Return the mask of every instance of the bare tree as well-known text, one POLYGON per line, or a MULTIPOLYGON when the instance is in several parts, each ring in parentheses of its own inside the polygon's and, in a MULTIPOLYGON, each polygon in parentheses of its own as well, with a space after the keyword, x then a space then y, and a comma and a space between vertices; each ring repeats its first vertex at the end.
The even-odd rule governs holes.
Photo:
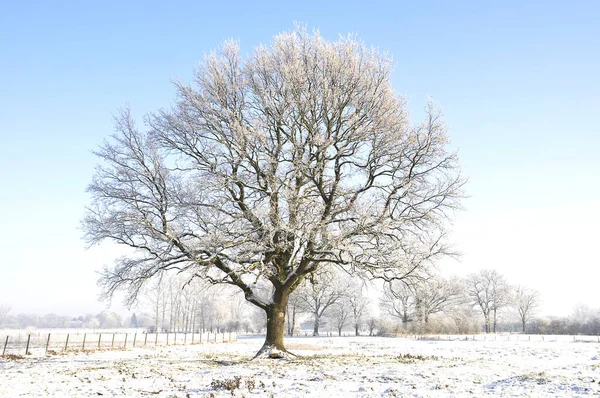
POLYGON ((440 112, 430 102, 423 123, 410 125, 404 99, 397 96, 391 86, 391 59, 351 37, 330 42, 301 28, 276 36, 271 46, 260 46, 244 61, 237 42, 226 42, 220 50, 207 56, 194 75, 194 86, 176 82, 177 99, 172 109, 149 115, 146 119, 147 131, 138 129, 127 109, 116 118, 116 133, 95 152, 102 162, 87 190, 93 198, 83 222, 86 240, 92 245, 108 239, 135 249, 103 272, 99 282, 107 299, 117 290, 126 290, 128 303, 134 302, 144 283, 164 269, 240 288, 247 300, 264 311, 267 319, 266 341, 257 356, 275 349, 285 351, 283 340, 288 297, 306 277, 322 268, 337 266, 364 277, 388 280, 414 278, 439 257, 451 252, 445 242, 447 219, 459 205, 463 184, 456 154, 446 151, 448 140, 440 112))
POLYGON ((3 304, 1 305, 0 306, 0 325, 2 325, 8 316, 8 315, 12 309, 11 305, 3 304))
POLYGON ((411 287, 403 281, 392 281, 392 282, 384 285, 383 294, 380 303, 382 308, 390 315, 401 319, 403 325, 406 326, 412 319, 415 308, 415 294, 411 287))
POLYGON ((301 297, 297 294, 291 294, 289 298, 288 305, 286 313, 287 321, 287 334, 292 337, 296 328, 296 319, 297 315, 301 310, 301 297))
POLYGON ((362 294, 362 288, 360 291, 356 291, 356 290, 349 295, 348 300, 351 309, 355 332, 356 337, 360 335, 360 329, 363 322, 364 316, 368 309, 369 304, 369 300, 362 294))
POLYGON ((515 288, 514 297, 514 302, 522 324, 522 332, 525 333, 526 331, 526 324, 533 314, 537 307, 539 303, 539 296, 538 292, 527 287, 520 285, 515 288))
POLYGON ((417 285, 413 288, 414 294, 415 316, 424 323, 428 323, 430 315, 442 312, 463 300, 464 294, 464 286, 455 278, 448 280, 438 276, 417 285))
POLYGON ((352 316, 352 309, 348 295, 344 295, 336 303, 331 311, 330 318, 333 322, 338 332, 338 336, 341 336, 343 328, 347 325, 352 316))
POLYGON ((349 287, 347 280, 339 277, 339 275, 333 272, 323 272, 312 276, 310 280, 299 289, 298 294, 303 311, 311 314, 313 321, 313 336, 318 336, 321 320, 324 315, 333 305, 338 303, 344 298, 349 287))
POLYGON ((467 280, 467 288, 469 297, 472 299, 474 305, 479 306, 484 316, 486 334, 491 331, 496 332, 497 320, 497 314, 500 309, 507 306, 510 302, 510 292, 508 284, 503 276, 495 270, 488 270, 484 269, 477 274, 470 275, 467 280))

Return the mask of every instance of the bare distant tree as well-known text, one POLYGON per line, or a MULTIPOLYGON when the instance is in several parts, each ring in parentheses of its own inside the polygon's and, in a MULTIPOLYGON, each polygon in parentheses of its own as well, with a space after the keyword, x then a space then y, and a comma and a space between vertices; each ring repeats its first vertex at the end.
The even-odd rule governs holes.
POLYGON ((331 312, 330 318, 335 326, 338 332, 338 336, 342 336, 342 331, 352 317, 352 309, 348 295, 344 295, 341 299, 337 301, 333 308, 331 312))
POLYGON ((335 272, 322 272, 317 275, 315 275, 299 289, 298 294, 303 311, 311 314, 313 321, 313 336, 318 336, 321 319, 328 310, 335 304, 339 303, 345 296, 349 287, 347 280, 340 278, 335 272))
POLYGON ((363 319, 367 311, 368 311, 369 301, 362 293, 362 290, 355 290, 349 295, 348 300, 351 309, 353 322, 354 323, 355 335, 359 336, 360 332, 360 328, 363 323, 363 319))
POLYGON ((464 286, 455 278, 449 280, 438 276, 430 279, 421 283, 416 284, 413 289, 414 293, 415 316, 424 323, 428 323, 430 316, 437 313, 443 312, 450 307, 464 299, 464 286))
POLYGON ((247 300, 264 311, 267 319, 266 341, 258 355, 276 349, 284 352, 285 313, 290 295, 308 275, 325 268, 342 267, 361 276, 388 280, 412 278, 449 251, 445 242, 447 219, 460 202, 463 184, 456 154, 447 152, 448 137, 440 112, 430 102, 423 123, 411 125, 404 100, 395 94, 391 86, 391 59, 351 37, 330 42, 302 28, 276 36, 271 47, 260 46, 244 61, 236 42, 226 42, 220 50, 209 55, 194 74, 194 86, 176 82, 177 96, 174 107, 146 117, 147 131, 138 130, 129 111, 123 111, 116 121, 116 133, 96 153, 102 162, 87 190, 93 198, 83 222, 86 240, 92 245, 108 239, 133 248, 131 254, 118 260, 112 268, 105 269, 100 281, 106 298, 118 290, 126 290, 129 303, 135 301, 144 284, 160 271, 190 272, 191 276, 238 287, 247 300), (256 289, 269 285, 266 296, 256 289))
POLYGON ((383 309, 390 315, 401 319, 403 325, 406 326, 412 319, 415 303, 415 295, 411 286, 402 281, 393 281, 390 283, 384 285, 383 294, 380 304, 383 309))
POLYGON ((526 331, 526 323, 531 317, 533 315, 539 304, 539 296, 538 292, 527 287, 520 285, 515 288, 514 297, 514 302, 522 324, 522 332, 525 333, 526 331))
POLYGON ((297 315, 301 310, 301 297, 297 294, 292 294, 289 299, 286 313, 287 323, 287 334, 292 337, 296 328, 296 319, 297 315))
POLYGON ((503 276, 495 270, 488 270, 484 269, 477 274, 470 275, 467 279, 467 288, 469 297, 472 299, 474 305, 478 306, 481 310, 484 316, 486 333, 493 331, 495 334, 497 323, 497 314, 500 309, 507 306, 510 302, 511 295, 508 284, 503 276))
POLYGON ((8 316, 8 315, 12 309, 11 305, 3 304, 1 305, 0 306, 0 325, 2 325, 8 316))
POLYGON ((149 304, 153 313, 154 323, 154 330, 157 332, 164 328, 165 316, 168 303, 168 298, 166 288, 166 284, 163 280, 163 274, 160 274, 151 284, 147 285, 144 296, 149 304))

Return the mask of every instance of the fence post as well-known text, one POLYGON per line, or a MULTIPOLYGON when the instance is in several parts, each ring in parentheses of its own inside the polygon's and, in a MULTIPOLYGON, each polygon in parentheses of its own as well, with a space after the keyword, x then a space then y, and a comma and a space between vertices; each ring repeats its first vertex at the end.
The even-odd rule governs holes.
POLYGON ((111 349, 114 348, 115 333, 113 332, 111 347, 111 349))
POLYGON ((101 338, 102 334, 100 332, 98 342, 98 349, 100 349, 101 345, 101 338))
POLYGON ((85 351, 86 334, 87 333, 84 333, 83 341, 82 346, 82 351, 85 351))
POLYGON ((126 346, 128 334, 126 332, 125 337, 124 344, 124 348, 126 348, 126 346))
POLYGON ((51 335, 49 332, 46 345, 45 349, 45 353, 47 353, 49 345, 50 339, 50 335, 51 335))
POLYGON ((137 332, 134 333, 133 347, 135 347, 137 335, 137 332))
POLYGON ((168 347, 169 343, 169 333, 167 330, 166 335, 166 344, 168 347))
POLYGON ((158 330, 155 335, 155 346, 157 345, 158 339, 158 330))
POLYGON ((67 334, 65 345, 64 350, 67 350, 68 346, 69 336, 69 334, 67 334))
POLYGON ((25 355, 29 355, 29 350, 30 340, 31 334, 28 334, 28 337, 26 347, 25 355))
POLYGON ((177 345, 177 333, 175 330, 174 335, 174 341, 173 345, 177 345))
POLYGON ((148 333, 147 332, 145 333, 144 346, 146 346, 147 342, 148 333))
POLYGON ((187 332, 184 332, 184 343, 182 344, 186 345, 187 341, 187 332))
POLYGON ((192 332, 192 338, 191 343, 193 346, 194 342, 194 336, 195 332, 193 330, 192 332))

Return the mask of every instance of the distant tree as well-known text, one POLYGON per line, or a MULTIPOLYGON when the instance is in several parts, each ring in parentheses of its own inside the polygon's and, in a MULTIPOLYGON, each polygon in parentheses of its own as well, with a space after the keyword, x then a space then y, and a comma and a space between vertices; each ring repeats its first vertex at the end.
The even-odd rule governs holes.
POLYGON ((383 294, 380 302, 382 309, 390 315, 399 318, 405 327, 412 319, 412 316, 414 312, 415 296, 412 286, 402 281, 392 281, 392 282, 384 285, 383 294))
POLYGON ((361 290, 355 290, 349 295, 348 300, 352 315, 354 325, 355 335, 359 337, 361 325, 363 324, 363 320, 364 316, 368 310, 369 300, 365 297, 363 295, 361 290))
POLYGON ((102 162, 88 188, 93 200, 83 221, 87 241, 91 244, 109 240, 128 246, 134 250, 103 272, 100 282, 106 298, 118 290, 128 291, 127 300, 133 303, 146 282, 165 269, 189 273, 190 277, 237 286, 248 301, 264 311, 268 323, 262 354, 274 348, 284 352, 285 314, 289 296, 309 274, 340 266, 366 278, 403 279, 412 278, 449 250, 445 242, 447 220, 461 200, 463 183, 456 154, 448 152, 447 128, 433 102, 428 105, 423 123, 410 124, 404 99, 395 94, 391 84, 392 59, 349 36, 332 43, 301 28, 275 36, 272 46, 259 46, 249 58, 243 61, 237 43, 227 41, 219 51, 208 55, 194 75, 195 86, 176 82, 177 98, 173 108, 146 117, 147 131, 139 131, 127 110, 116 119, 116 134, 96 152, 102 162))
POLYGON ((12 308, 10 305, 5 304, 1 304, 0 307, 0 325, 4 324, 5 321, 12 308))
POLYGON ((120 315, 114 312, 110 311, 103 311, 97 315, 99 322, 99 327, 104 329, 109 328, 117 328, 122 326, 122 321, 120 315))
POLYGON ((130 319, 129 326, 133 328, 138 328, 138 321, 137 317, 135 313, 133 313, 130 319))
POLYGON ((526 324, 528 320, 532 317, 539 304, 539 296, 538 292, 524 286, 520 285, 515 288, 514 297, 514 304, 516 308, 520 318, 522 326, 522 332, 525 333, 526 331, 526 324))
POLYGON ((328 310, 332 309, 333 305, 339 303, 344 297, 347 291, 348 287, 347 281, 341 278, 334 272, 322 272, 315 275, 306 283, 302 286, 298 293, 303 310, 311 315, 313 319, 313 336, 318 336, 321 319, 328 310))
POLYGON ((369 336, 373 336, 377 327, 378 323, 378 319, 374 317, 370 317, 372 318, 369 318, 367 326, 368 326, 369 334, 369 336))
POLYGON ((341 336, 343 328, 347 325, 352 316, 352 308, 349 297, 348 295, 343 295, 341 299, 336 302, 332 309, 330 316, 329 316, 336 328, 339 336, 341 336))
POLYGON ((412 290, 414 293, 415 316, 424 323, 428 323, 430 316, 437 313, 443 312, 464 299, 464 286, 456 279, 446 279, 438 276, 416 284, 412 290))
POLYGON ((484 317, 486 334, 492 331, 495 333, 497 324, 497 315, 499 310, 509 304, 511 296, 508 284, 503 276, 495 270, 488 270, 484 269, 477 274, 472 274, 467 279, 467 288, 468 294, 474 305, 479 307, 484 317))
POLYGON ((286 313, 287 323, 287 332, 288 336, 293 336, 296 326, 296 321, 297 315, 301 310, 301 298, 298 293, 297 295, 298 289, 295 293, 291 294, 289 299, 286 313))

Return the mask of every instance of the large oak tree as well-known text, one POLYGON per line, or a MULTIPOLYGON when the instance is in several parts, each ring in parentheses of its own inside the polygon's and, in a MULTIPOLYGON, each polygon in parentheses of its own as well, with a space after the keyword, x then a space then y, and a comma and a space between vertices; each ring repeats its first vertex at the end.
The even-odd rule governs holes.
POLYGON ((116 132, 95 152, 101 160, 89 189, 93 199, 83 223, 89 244, 110 240, 133 248, 132 252, 104 270, 100 282, 108 298, 117 290, 128 291, 128 301, 134 301, 146 282, 163 271, 172 270, 194 277, 241 288, 247 300, 267 313, 267 336, 260 354, 284 350, 284 321, 288 297, 306 277, 322 268, 336 266, 358 276, 388 280, 412 278, 449 250, 445 243, 445 227, 451 211, 458 206, 463 184, 456 154, 448 151, 446 128, 437 109, 429 103, 423 123, 409 124, 405 101, 391 87, 392 61, 384 54, 350 37, 331 42, 302 28, 276 36, 270 46, 259 46, 244 60, 236 43, 230 41, 208 56, 195 72, 193 84, 175 83, 178 95, 172 108, 147 115, 144 129, 137 128, 127 109, 116 120, 116 132))

